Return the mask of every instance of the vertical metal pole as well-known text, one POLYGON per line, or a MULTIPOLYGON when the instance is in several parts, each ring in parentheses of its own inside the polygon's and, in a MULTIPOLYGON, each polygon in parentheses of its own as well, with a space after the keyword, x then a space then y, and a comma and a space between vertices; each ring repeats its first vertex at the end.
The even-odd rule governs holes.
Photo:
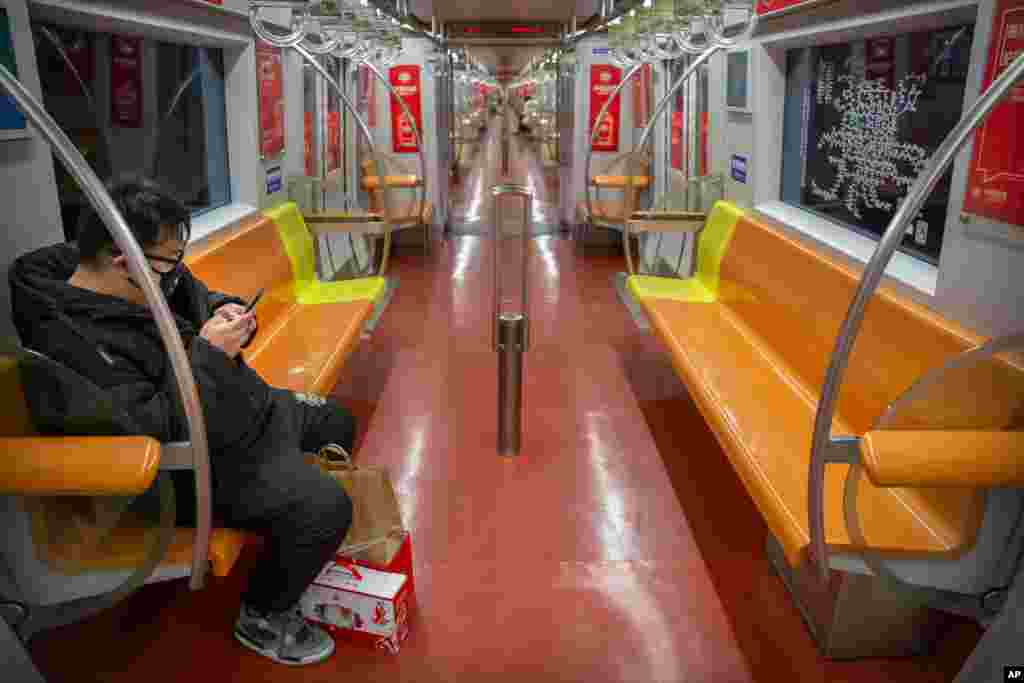
POLYGON ((492 344, 499 355, 498 364, 498 454, 512 456, 519 454, 521 447, 523 354, 528 350, 529 342, 528 262, 529 230, 532 220, 533 193, 523 185, 500 185, 493 188, 495 230, 493 254, 495 271, 493 297, 494 322, 492 329, 492 344), (524 198, 525 204, 522 238, 522 257, 521 312, 502 313, 502 289, 499 269, 501 265, 499 243, 503 234, 500 198, 506 195, 516 195, 524 198))

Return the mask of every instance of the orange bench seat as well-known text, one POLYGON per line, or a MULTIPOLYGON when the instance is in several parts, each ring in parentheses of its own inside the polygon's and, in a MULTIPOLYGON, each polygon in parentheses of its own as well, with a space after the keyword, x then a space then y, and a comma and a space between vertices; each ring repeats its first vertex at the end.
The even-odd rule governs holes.
MULTIPOLYGON (((630 288, 639 300, 705 418, 793 568, 803 563, 810 540, 807 497, 811 438, 818 399, 837 333, 860 279, 859 272, 721 201, 714 209, 698 246, 698 276, 689 280, 631 277, 630 288), (686 296, 699 280, 706 296, 686 296)), ((977 336, 891 290, 882 287, 868 306, 866 318, 853 352, 839 399, 832 435, 861 436, 871 431, 875 420, 921 375, 982 342, 977 336)), ((973 547, 984 513, 984 489, 973 485, 932 487, 885 487, 864 477, 858 489, 858 509, 865 540, 871 548, 893 556, 956 558, 973 547)), ((835 551, 853 550, 842 512, 844 482, 848 465, 830 465, 826 472, 826 540, 835 551)), ((1024 389, 1024 369, 1002 363, 993 375, 1008 391, 1024 389)), ((950 410, 976 413, 969 391, 950 410)))

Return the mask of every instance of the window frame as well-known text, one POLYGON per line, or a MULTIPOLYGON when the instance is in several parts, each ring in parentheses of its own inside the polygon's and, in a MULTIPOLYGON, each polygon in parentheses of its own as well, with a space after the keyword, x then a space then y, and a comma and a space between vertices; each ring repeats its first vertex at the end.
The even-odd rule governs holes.
POLYGON ((256 124, 248 125, 256 99, 255 66, 252 35, 247 13, 225 7, 200 3, 168 3, 157 0, 135 0, 126 3, 88 2, 81 0, 27 0, 30 20, 61 24, 99 33, 123 33, 176 44, 219 49, 223 50, 226 141, 230 199, 223 207, 203 209, 193 215, 192 242, 196 242, 257 212, 260 201, 266 165, 259 160, 256 124))

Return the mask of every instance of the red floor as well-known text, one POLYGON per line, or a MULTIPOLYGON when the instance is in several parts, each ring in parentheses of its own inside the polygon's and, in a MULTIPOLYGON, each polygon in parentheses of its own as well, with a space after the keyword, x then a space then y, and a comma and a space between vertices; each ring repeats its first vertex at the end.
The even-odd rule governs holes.
POLYGON ((373 336, 354 354, 334 395, 357 413, 365 430, 357 454, 359 462, 389 467, 413 536, 418 606, 410 638, 398 656, 341 645, 335 657, 322 665, 294 670, 274 664, 238 646, 230 634, 246 572, 257 556, 249 551, 233 575, 193 595, 181 581, 148 587, 121 606, 90 621, 39 636, 31 651, 49 681, 177 682, 189 674, 215 681, 649 681, 858 681, 951 681, 979 635, 971 624, 955 623, 932 657, 840 663, 823 661, 763 552, 764 528, 756 511, 653 338, 638 329, 615 294, 610 277, 624 266, 620 254, 579 253, 561 237, 538 237, 531 260, 533 347, 526 358, 523 452, 515 459, 495 455, 496 355, 488 348, 492 261, 487 240, 466 235, 437 244, 428 263, 411 247, 395 259, 400 287, 373 336))

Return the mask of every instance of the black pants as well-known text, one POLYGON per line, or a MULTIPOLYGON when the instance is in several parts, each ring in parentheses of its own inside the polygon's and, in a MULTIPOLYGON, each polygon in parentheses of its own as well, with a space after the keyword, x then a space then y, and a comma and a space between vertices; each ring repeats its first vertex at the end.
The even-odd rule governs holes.
POLYGON ((355 419, 337 403, 275 389, 275 406, 267 432, 269 437, 250 453, 239 454, 242 463, 228 462, 215 465, 214 505, 217 513, 228 527, 257 531, 265 537, 266 549, 252 573, 242 602, 258 610, 279 611, 293 607, 307 587, 343 542, 352 520, 352 504, 342 487, 318 467, 305 462, 304 453, 312 452, 329 443, 335 443, 351 451, 355 435, 355 419))

